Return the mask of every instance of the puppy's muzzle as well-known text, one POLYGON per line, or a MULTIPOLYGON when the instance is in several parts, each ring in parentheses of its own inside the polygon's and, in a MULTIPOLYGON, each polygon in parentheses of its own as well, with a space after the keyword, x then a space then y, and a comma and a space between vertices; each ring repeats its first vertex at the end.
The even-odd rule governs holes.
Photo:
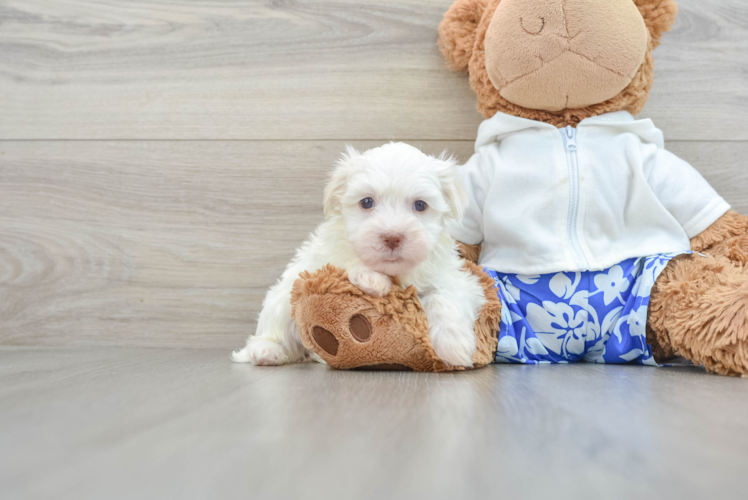
POLYGON ((402 243, 404 239, 403 235, 399 233, 384 233, 381 237, 384 245, 391 250, 397 249, 402 243))

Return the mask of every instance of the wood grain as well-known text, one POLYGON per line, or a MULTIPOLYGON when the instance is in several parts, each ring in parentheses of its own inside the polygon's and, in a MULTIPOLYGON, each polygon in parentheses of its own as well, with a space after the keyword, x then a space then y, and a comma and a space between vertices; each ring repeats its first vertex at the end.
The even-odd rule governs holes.
MULTIPOLYGON (((321 194, 329 170, 344 147, 343 141, 303 142, 203 142, 159 141, 84 142, 53 141, 49 142, 0 142, 0 344, 181 346, 230 348, 239 346, 251 331, 266 289, 276 280, 300 243, 321 220, 321 194)), ((736 167, 748 154, 748 142, 672 142, 669 149, 695 164, 736 209, 748 214, 748 171, 736 167)), ((415 143, 431 154, 447 149, 464 161, 472 154, 473 142, 425 142, 415 143)), ((353 142, 361 150, 376 146, 379 142, 353 142)))
MULTIPOLYGON (((111 0, 0 0, 0 139, 250 139, 473 140, 480 119, 465 76, 448 72, 435 44, 437 25, 452 0, 257 1, 142 0, 130 2, 111 0)), ((748 140, 744 119, 748 112, 748 79, 745 72, 748 49, 748 4, 743 0, 679 0, 681 13, 675 28, 656 52, 657 70, 653 95, 643 115, 652 117, 671 140, 748 140)))
MULTIPOLYGON (((0 293, 0 343, 92 343, 148 345, 237 345, 252 330, 264 292, 276 279, 306 235, 322 220, 321 197, 327 174, 345 146, 342 142, 297 143, 293 142, 68 142, 0 143, 0 293)), ((438 152, 445 148, 463 153, 472 147, 466 143, 424 143, 425 151, 438 152)), ((380 143, 353 143, 366 149, 380 143)))
POLYGON ((102 348, 0 348, 0 450, 0 496, 4 498, 108 499, 207 498, 445 499, 464 498, 702 498, 739 499, 745 496, 744 472, 748 464, 748 385, 744 380, 705 375, 700 369, 589 365, 559 366, 491 366, 471 373, 439 374, 340 372, 314 363, 277 368, 230 364, 225 350, 102 348))

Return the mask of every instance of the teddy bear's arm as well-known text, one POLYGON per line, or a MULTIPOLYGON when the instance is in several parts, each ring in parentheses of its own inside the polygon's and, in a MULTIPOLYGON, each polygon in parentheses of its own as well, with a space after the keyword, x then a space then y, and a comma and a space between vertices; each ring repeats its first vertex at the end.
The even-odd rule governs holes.
MULTIPOLYGON (((396 282, 385 297, 371 297, 349 282, 347 271, 328 265, 314 272, 303 272, 295 282, 291 296, 292 313, 304 346, 334 368, 347 369, 364 367, 368 369, 410 369, 416 371, 444 371, 461 370, 465 367, 449 367, 437 356, 431 343, 427 318, 414 286, 404 289, 396 282)), ((476 351, 472 359, 474 368, 493 362, 498 342, 498 332, 501 315, 501 304, 495 291, 493 279, 473 264, 465 263, 464 270, 475 275, 482 286, 486 300, 474 325, 476 351)))
POLYGON ((731 260, 744 263, 748 262, 748 217, 739 214, 733 210, 729 210, 715 222, 704 231, 690 240, 692 250, 715 255, 721 255, 727 257, 731 260))
POLYGON ((458 241, 457 243, 458 247, 458 251, 461 257, 466 260, 475 264, 477 264, 481 252, 482 244, 471 245, 463 243, 458 241))

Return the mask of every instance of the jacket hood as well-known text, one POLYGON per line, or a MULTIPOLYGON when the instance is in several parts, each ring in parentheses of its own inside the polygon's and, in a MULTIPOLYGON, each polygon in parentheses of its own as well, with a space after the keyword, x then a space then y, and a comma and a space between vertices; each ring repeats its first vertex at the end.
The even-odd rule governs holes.
MULTIPOLYGON (((608 127, 616 129, 621 133, 632 133, 640 137, 643 142, 652 144, 664 149, 664 135, 654 124, 651 119, 636 120, 628 111, 618 111, 588 118, 581 121, 577 128, 596 127, 608 127)), ((476 152, 482 147, 502 140, 510 135, 533 130, 537 131, 548 130, 559 130, 555 126, 547 123, 514 116, 499 112, 489 119, 483 121, 479 128, 475 148, 476 152)))

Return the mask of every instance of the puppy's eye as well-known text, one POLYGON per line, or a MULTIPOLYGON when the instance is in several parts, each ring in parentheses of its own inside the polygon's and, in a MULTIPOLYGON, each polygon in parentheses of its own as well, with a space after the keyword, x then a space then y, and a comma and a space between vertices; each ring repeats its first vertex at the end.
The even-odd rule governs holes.
POLYGON ((428 204, 421 200, 419 200, 414 203, 414 209, 419 212, 423 212, 424 211, 428 208, 428 204))
POLYGON ((374 207, 374 200, 371 198, 365 198, 360 201, 360 206, 364 209, 370 209, 374 207))

